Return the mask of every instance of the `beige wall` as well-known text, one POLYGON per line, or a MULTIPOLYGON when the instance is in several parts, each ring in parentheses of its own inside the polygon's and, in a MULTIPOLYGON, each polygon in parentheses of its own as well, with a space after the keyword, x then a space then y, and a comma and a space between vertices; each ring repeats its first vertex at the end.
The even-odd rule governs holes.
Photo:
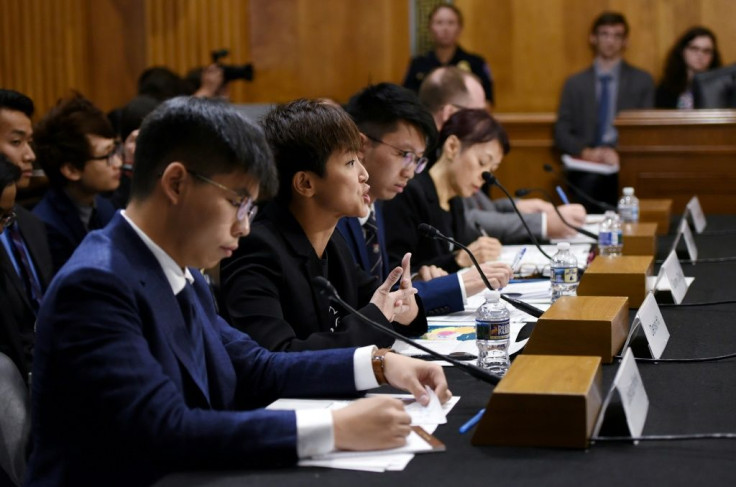
MULTIPOLYGON (((89 96, 105 110, 118 106, 134 95, 137 76, 147 66, 164 63, 183 75, 188 68, 206 63, 212 48, 231 47, 231 63, 255 62, 257 79, 252 83, 236 83, 233 90, 234 102, 278 102, 301 96, 328 96, 342 102, 366 83, 385 81, 401 82, 409 56, 409 0, 1 0, 0 5, 0 86, 23 90, 35 99, 41 114, 72 87, 89 96)), ((689 26, 699 23, 712 27, 718 35, 725 63, 736 62, 736 2, 729 0, 609 0, 454 0, 466 15, 466 27, 461 41, 465 47, 483 55, 490 62, 496 81, 498 112, 554 112, 564 77, 590 63, 587 35, 591 19, 605 7, 626 13, 632 28, 627 58, 658 77, 665 54, 676 37, 689 26)))

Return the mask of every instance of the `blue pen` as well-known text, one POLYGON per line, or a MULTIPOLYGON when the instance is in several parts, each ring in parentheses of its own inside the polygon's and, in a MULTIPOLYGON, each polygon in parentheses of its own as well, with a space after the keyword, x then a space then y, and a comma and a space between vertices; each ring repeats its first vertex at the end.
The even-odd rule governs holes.
POLYGON ((514 258, 511 267, 513 272, 516 273, 518 272, 520 264, 527 249, 526 247, 522 247, 517 253, 514 258))
POLYGON ((560 185, 556 186, 556 190, 563 203, 567 205, 570 204, 569 200, 560 185))
POLYGON ((459 428, 459 433, 464 434, 474 427, 480 420, 485 412, 485 408, 482 409, 474 416, 459 428))

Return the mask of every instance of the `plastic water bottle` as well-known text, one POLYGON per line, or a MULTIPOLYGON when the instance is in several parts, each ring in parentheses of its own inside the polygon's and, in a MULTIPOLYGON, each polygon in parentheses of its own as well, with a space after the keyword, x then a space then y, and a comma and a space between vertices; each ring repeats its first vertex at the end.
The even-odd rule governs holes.
POLYGON ((504 375, 509 368, 509 356, 508 352, 510 331, 510 314, 504 303, 500 301, 500 292, 488 290, 484 294, 485 302, 476 310, 476 330, 477 346, 479 351, 477 365, 497 375, 504 375))
POLYGON ((620 256, 622 253, 623 244, 621 223, 617 214, 613 211, 605 211, 604 219, 600 225, 599 235, 598 240, 599 254, 603 256, 620 256))
POLYGON ((618 202, 618 212, 623 223, 635 223, 639 221, 639 200, 634 194, 634 187, 623 187, 623 195, 618 202))
POLYGON ((551 301, 554 302, 561 296, 575 296, 579 281, 577 258, 570 252, 570 246, 569 242, 559 242, 557 245, 558 252, 553 256, 550 266, 551 272, 550 276, 551 284, 551 301))

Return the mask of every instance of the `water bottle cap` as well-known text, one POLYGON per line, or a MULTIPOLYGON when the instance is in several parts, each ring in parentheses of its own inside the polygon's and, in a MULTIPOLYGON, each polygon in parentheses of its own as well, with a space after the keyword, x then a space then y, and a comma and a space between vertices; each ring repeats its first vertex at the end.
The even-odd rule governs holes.
POLYGON ((570 248, 570 243, 568 242, 558 242, 557 245, 557 249, 560 250, 569 250, 570 248))
POLYGON ((500 300, 500 292, 496 290, 486 290, 484 293, 484 297, 486 301, 495 302, 501 301, 500 300))
POLYGON ((634 194, 634 188, 632 187, 624 187, 623 190, 623 194, 626 196, 633 196, 634 194))

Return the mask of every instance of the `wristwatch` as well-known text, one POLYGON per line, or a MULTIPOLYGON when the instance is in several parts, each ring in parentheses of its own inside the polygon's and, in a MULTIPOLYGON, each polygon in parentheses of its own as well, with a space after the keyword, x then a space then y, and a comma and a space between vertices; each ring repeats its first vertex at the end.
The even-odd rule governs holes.
POLYGON ((373 352, 371 359, 372 366, 374 374, 379 385, 384 385, 388 383, 385 376, 384 361, 385 355, 390 352, 393 353, 394 351, 389 348, 381 348, 383 349, 378 349, 373 352))

